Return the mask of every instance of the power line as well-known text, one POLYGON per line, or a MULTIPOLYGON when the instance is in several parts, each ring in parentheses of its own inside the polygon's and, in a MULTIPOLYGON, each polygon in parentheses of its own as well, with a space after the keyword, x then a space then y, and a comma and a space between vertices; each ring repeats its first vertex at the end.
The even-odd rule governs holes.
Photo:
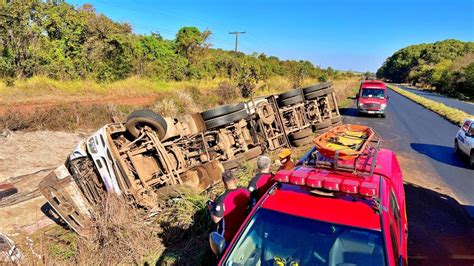
POLYGON ((234 34, 235 36, 235 52, 237 52, 238 48, 238 36, 239 34, 243 34, 247 33, 244 31, 242 32, 236 31, 232 32, 229 32, 229 34, 234 34))
MULTIPOLYGON (((164 16, 177 18, 181 20, 185 19, 206 24, 210 24, 211 28, 214 28, 222 30, 228 30, 223 28, 221 23, 220 21, 218 26, 209 20, 205 20, 201 18, 193 17, 188 15, 180 14, 179 12, 167 10, 160 8, 159 9, 153 8, 153 10, 149 9, 143 9, 135 5, 134 7, 127 7, 113 1, 107 0, 99 0, 100 3, 107 6, 137 13, 143 15, 147 14, 156 16, 156 14, 160 14, 164 16)), ((141 25, 139 24, 128 22, 131 25, 136 28, 143 29, 154 30, 158 30, 158 32, 162 32, 170 34, 171 36, 176 33, 171 30, 158 27, 141 25)), ((250 51, 254 51, 259 50, 258 47, 262 49, 261 47, 262 43, 257 47, 254 43, 250 41, 251 39, 247 40, 241 42, 240 46, 245 48, 250 51)), ((211 42, 213 42, 227 45, 231 45, 229 42, 211 37, 211 42)), ((235 45, 238 46, 239 44, 235 45)))

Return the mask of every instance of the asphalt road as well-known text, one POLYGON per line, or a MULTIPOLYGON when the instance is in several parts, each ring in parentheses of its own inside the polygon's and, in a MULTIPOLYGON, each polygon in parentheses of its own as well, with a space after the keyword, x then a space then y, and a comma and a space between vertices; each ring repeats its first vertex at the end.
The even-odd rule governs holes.
POLYGON ((354 107, 346 111, 344 121, 346 123, 364 124, 373 127, 381 136, 383 140, 383 145, 403 155, 407 155, 415 164, 425 168, 420 170, 425 172, 432 171, 440 181, 448 186, 456 196, 456 199, 465 205, 474 206, 474 170, 470 169, 468 163, 467 159, 456 155, 453 148, 454 138, 459 128, 441 117, 393 91, 390 92, 391 97, 388 104, 388 111, 386 119, 375 117, 359 117, 354 107))
POLYGON ((474 115, 474 104, 472 103, 465 102, 434 93, 426 91, 419 90, 406 86, 400 85, 396 85, 399 87, 408 91, 437 102, 439 102, 451 107, 458 109, 470 114, 474 115))
POLYGON ((466 158, 460 157, 454 153, 453 144, 455 136, 459 128, 439 116, 395 92, 391 91, 386 118, 358 116, 355 106, 344 111, 344 123, 363 124, 374 128, 382 137, 382 146, 392 149, 396 152, 406 181, 405 188, 409 229, 408 248, 410 265, 474 265, 474 250, 471 243, 474 238, 474 211, 470 218, 466 212, 474 209, 474 170, 470 169, 466 158))

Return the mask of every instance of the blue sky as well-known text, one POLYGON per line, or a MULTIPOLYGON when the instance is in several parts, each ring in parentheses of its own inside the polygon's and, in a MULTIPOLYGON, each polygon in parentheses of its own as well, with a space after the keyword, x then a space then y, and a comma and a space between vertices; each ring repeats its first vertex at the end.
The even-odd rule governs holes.
POLYGON ((167 39, 173 39, 179 28, 185 26, 196 26, 202 30, 209 29, 213 32, 210 42, 216 47, 230 50, 234 48, 234 35, 229 35, 229 31, 247 31, 239 39, 239 50, 247 53, 258 52, 277 56, 282 59, 304 59, 323 67, 331 66, 336 69, 362 71, 376 71, 387 57, 400 48, 413 44, 432 42, 451 38, 467 41, 474 41, 474 0, 404 0, 400 1, 386 0, 364 0, 360 1, 340 0, 312 1, 296 0, 292 1, 248 0, 235 1, 223 0, 100 0, 68 0, 72 5, 92 4, 98 12, 106 15, 117 21, 130 23, 136 33, 158 32, 167 39))

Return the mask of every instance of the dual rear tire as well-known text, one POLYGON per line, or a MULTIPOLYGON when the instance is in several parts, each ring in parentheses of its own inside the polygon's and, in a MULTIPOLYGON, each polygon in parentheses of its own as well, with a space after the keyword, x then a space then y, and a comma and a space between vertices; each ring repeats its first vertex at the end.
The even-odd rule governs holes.
POLYGON ((212 129, 216 128, 221 127, 228 124, 237 122, 243 119, 248 118, 249 114, 244 103, 239 103, 237 104, 231 104, 220 107, 206 111, 201 113, 201 115, 205 123, 207 129, 212 129))
POLYGON ((299 147, 307 145, 311 143, 312 143, 313 138, 312 134, 312 130, 309 126, 308 128, 302 129, 301 131, 295 132, 289 135, 290 140, 293 146, 294 145, 295 147, 299 147))

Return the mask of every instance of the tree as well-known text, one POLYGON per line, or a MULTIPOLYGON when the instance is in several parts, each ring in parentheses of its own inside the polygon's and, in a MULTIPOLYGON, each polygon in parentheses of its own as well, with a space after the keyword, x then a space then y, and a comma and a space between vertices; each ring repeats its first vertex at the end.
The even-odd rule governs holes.
POLYGON ((210 37, 211 33, 209 30, 203 31, 205 32, 200 32, 198 28, 194 27, 183 27, 177 33, 175 42, 178 53, 186 57, 189 61, 193 62, 194 57, 200 52, 201 52, 203 48, 207 47, 207 39, 210 37))
POLYGON ((247 98, 251 97, 254 93, 254 90, 261 77, 260 74, 260 69, 258 64, 253 60, 249 58, 245 58, 239 66, 238 76, 237 81, 238 87, 241 93, 242 97, 247 98))

